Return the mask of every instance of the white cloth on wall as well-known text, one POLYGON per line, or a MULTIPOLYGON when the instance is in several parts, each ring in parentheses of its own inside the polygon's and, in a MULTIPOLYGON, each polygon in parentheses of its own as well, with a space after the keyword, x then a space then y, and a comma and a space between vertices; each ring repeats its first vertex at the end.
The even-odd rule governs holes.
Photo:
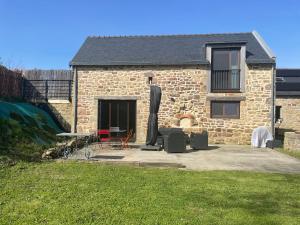
POLYGON ((263 148, 267 147, 266 146, 267 141, 272 140, 273 140, 273 138, 272 134, 267 127, 262 126, 254 129, 252 133, 251 144, 254 147, 263 148))

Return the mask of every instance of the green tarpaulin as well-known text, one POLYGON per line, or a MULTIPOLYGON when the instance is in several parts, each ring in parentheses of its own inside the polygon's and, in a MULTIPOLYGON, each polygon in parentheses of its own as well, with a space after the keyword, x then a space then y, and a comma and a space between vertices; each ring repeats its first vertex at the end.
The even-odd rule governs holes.
MULTIPOLYGON (((36 131, 40 130, 50 132, 48 133, 54 134, 63 132, 50 116, 49 114, 41 109, 30 104, 29 103, 9 102, 0 101, 0 119, 5 120, 14 120, 18 122, 18 125, 28 128, 33 127, 36 131)), ((33 134, 33 138, 36 143, 44 144, 50 142, 44 138, 38 133, 35 134, 33 134)))

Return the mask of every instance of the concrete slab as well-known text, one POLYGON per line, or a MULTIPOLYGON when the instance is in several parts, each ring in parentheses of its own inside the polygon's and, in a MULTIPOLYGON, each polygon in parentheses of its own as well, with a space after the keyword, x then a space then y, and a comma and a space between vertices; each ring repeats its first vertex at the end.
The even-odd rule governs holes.
MULTIPOLYGON (((263 172, 286 173, 300 173, 300 160, 281 153, 271 149, 263 149, 253 148, 249 146, 231 145, 218 145, 214 146, 210 146, 209 150, 203 150, 195 151, 189 150, 185 153, 167 153, 163 151, 142 151, 138 149, 118 150, 113 150, 109 149, 103 150, 93 150, 91 156, 91 160, 103 162, 132 162, 139 165, 171 165, 176 166, 190 170, 231 170, 252 171, 263 172)), ((70 157, 70 159, 84 159, 84 149, 81 149, 70 157)))

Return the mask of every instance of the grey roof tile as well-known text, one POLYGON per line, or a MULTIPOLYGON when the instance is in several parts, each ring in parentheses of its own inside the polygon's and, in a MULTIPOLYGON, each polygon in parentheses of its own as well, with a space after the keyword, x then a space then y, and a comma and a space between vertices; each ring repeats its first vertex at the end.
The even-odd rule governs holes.
POLYGON ((205 57, 205 48, 207 44, 218 43, 246 43, 246 57, 247 63, 274 63, 274 60, 270 58, 262 47, 255 38, 252 33, 232 33, 230 34, 179 35, 144 36, 131 36, 109 37, 88 37, 70 63, 71 66, 86 65, 102 66, 127 65, 186 65, 209 64, 205 57))
POLYGON ((282 78, 282 80, 276 82, 276 92, 277 96, 287 95, 291 96, 296 95, 300 96, 300 69, 276 69, 276 77, 281 78, 282 78))

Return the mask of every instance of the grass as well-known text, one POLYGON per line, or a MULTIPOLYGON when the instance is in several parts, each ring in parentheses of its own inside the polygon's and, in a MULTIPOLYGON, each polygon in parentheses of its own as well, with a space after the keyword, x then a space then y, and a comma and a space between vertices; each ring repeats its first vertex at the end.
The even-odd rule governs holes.
POLYGON ((99 164, 68 162, 62 163, 49 162, 45 163, 19 163, 14 166, 0 169, 0 224, 173 224, 240 224, 244 225, 253 224, 280 224, 293 225, 300 224, 300 175, 252 173, 248 172, 194 172, 171 169, 161 169, 139 168, 124 166, 114 166, 99 164))
POLYGON ((274 150, 276 150, 282 153, 289 155, 298 159, 300 159, 300 151, 293 151, 281 148, 277 148, 274 150))

